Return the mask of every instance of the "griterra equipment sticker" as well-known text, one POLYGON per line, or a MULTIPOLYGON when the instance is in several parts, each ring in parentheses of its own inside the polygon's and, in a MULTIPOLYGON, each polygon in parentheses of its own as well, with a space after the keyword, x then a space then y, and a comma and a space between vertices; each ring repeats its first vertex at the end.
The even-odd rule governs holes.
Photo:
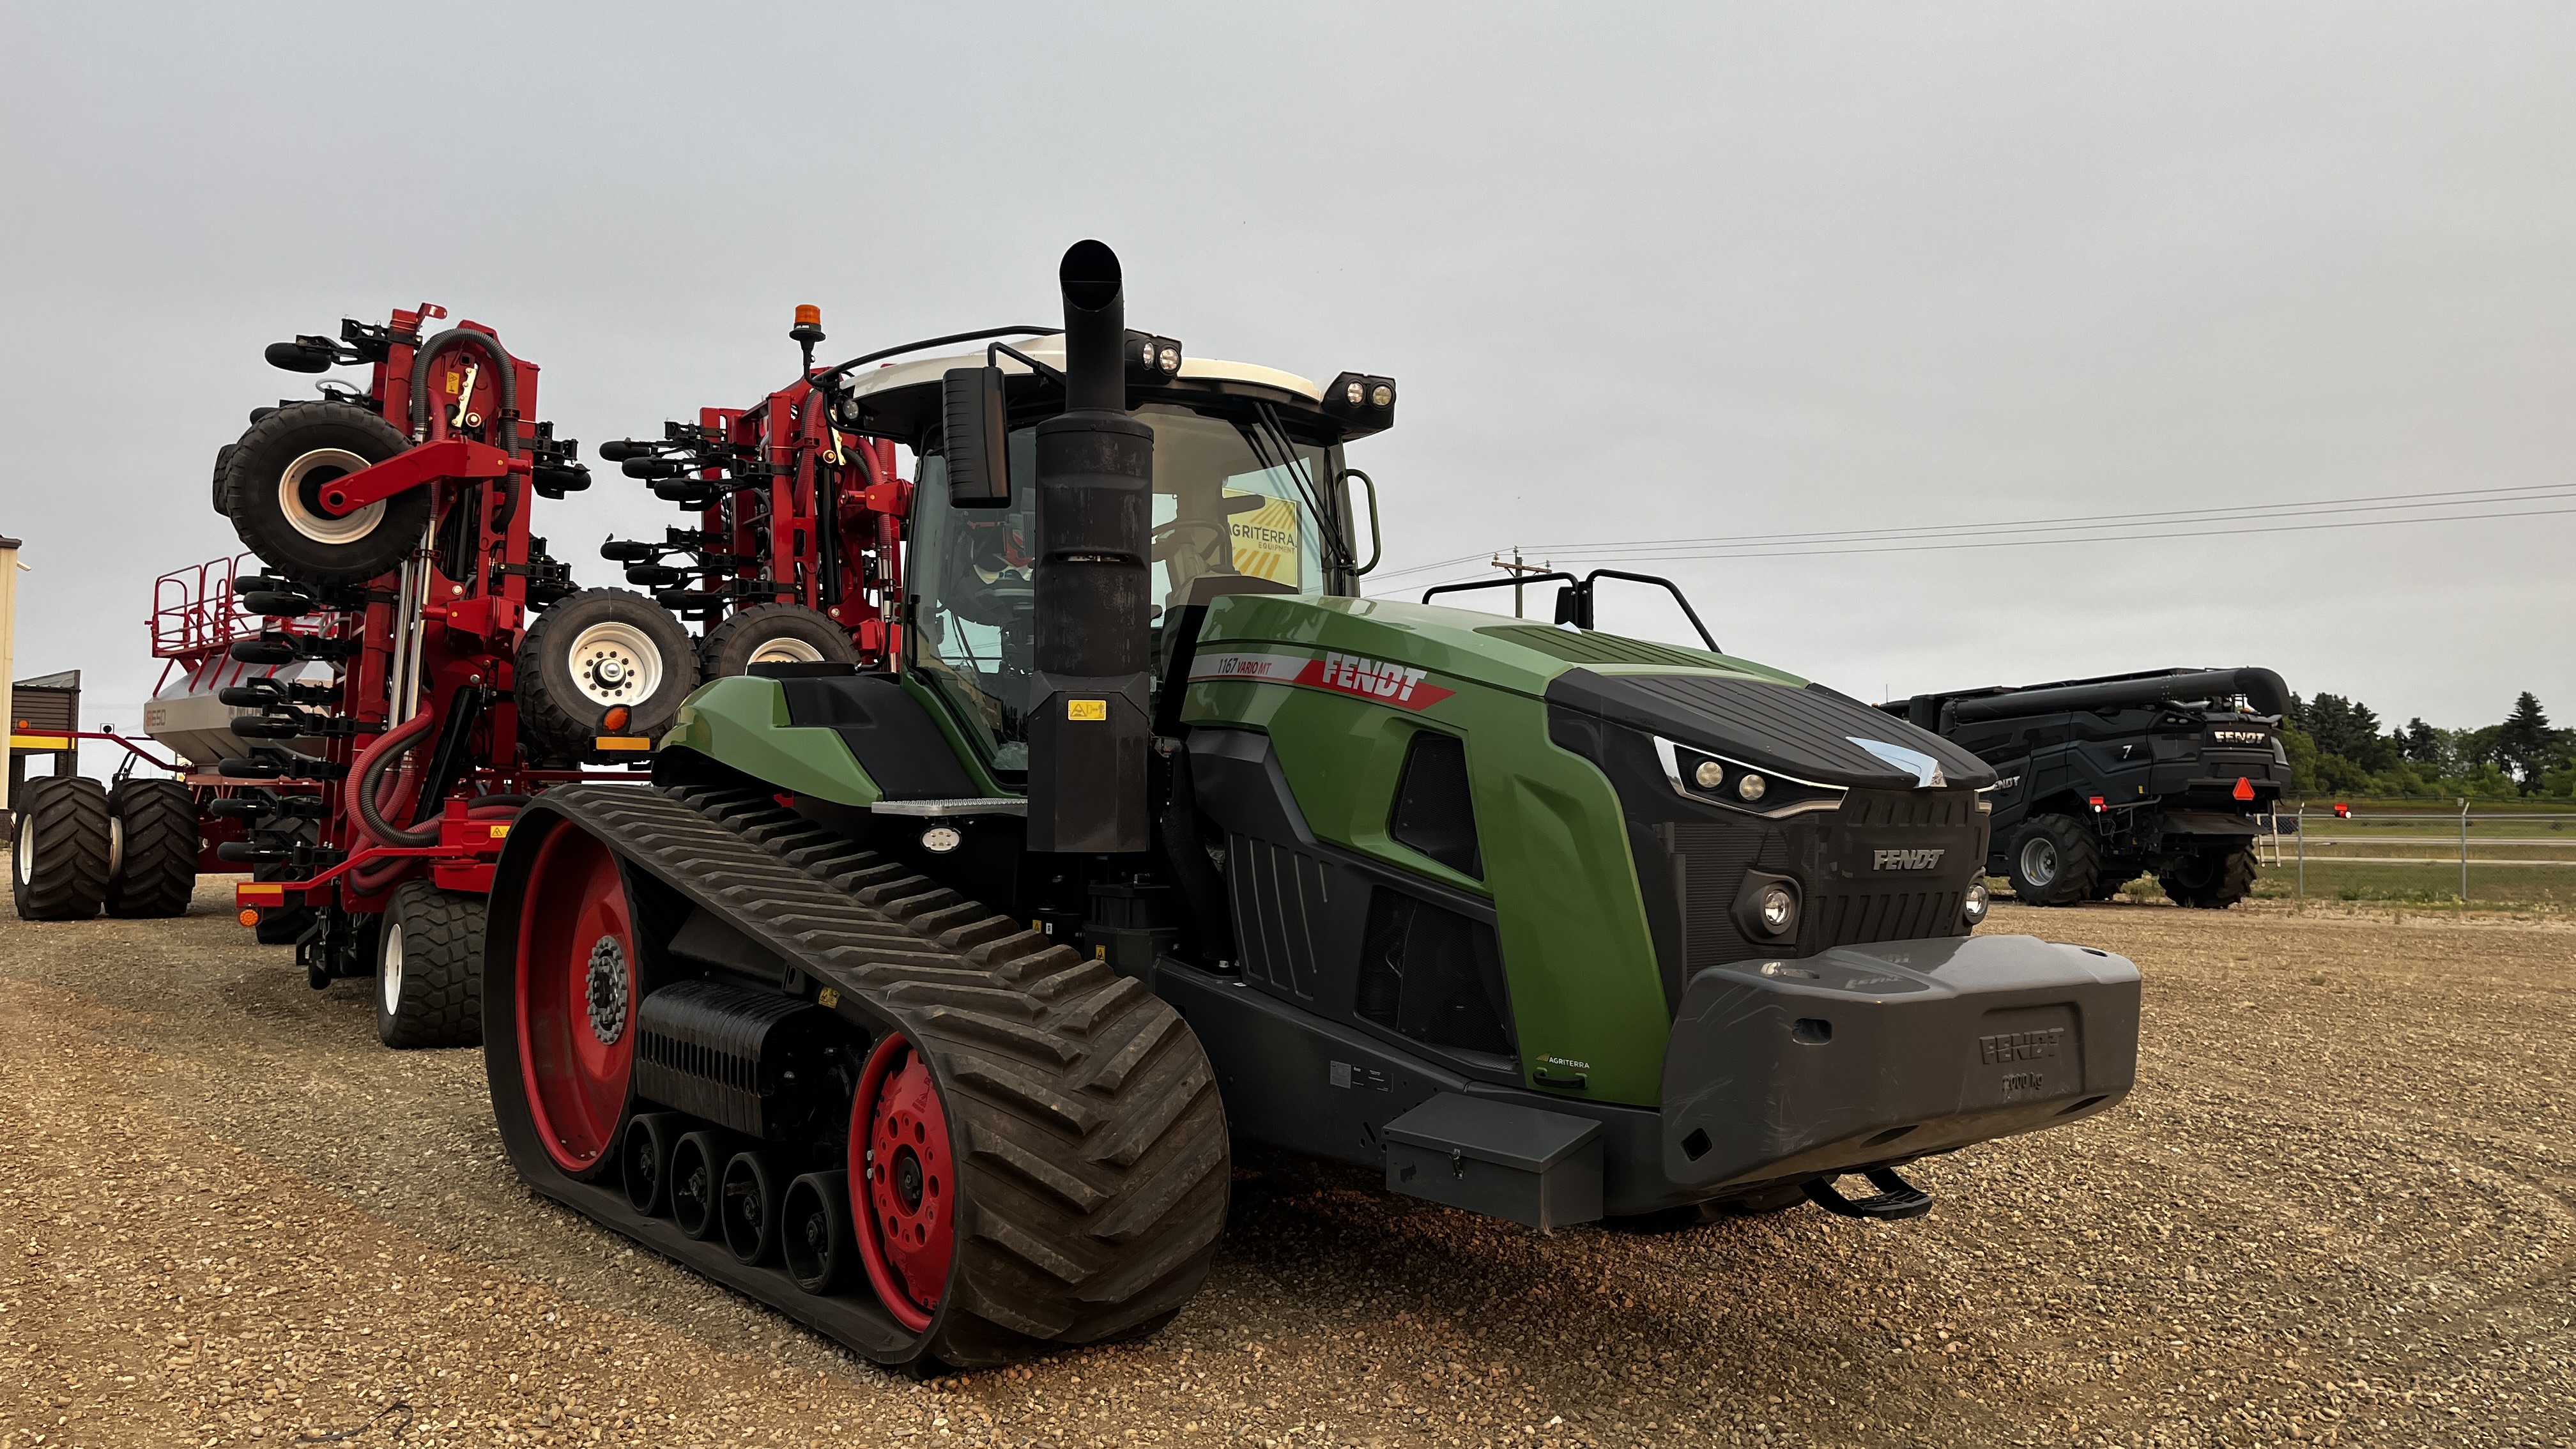
POLYGON ((1450 697, 1455 692, 1427 682, 1425 669, 1351 654, 1329 652, 1319 657, 1301 654, 1269 653, 1226 653, 1197 655, 1189 676, 1193 683, 1230 680, 1244 680, 1295 685, 1359 697, 1414 712, 1450 697))

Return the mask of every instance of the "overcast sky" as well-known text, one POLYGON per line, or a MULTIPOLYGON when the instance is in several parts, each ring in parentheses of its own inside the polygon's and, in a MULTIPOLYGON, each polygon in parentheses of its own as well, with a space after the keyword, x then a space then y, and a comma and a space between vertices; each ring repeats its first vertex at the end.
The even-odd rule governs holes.
MULTIPOLYGON (((90 719, 134 727, 155 673, 142 623, 154 575, 238 547, 207 501, 210 459, 254 407, 311 387, 260 362, 264 343, 433 299, 544 366, 540 412, 589 447, 711 404, 745 405, 792 376, 791 307, 820 303, 836 357, 923 335, 1050 317, 1054 258, 1085 234, 1119 249, 1133 325, 1321 379, 1348 367, 1399 379, 1399 427, 1351 450, 1382 486, 1389 570, 1517 546, 1559 562, 1608 561, 1585 543, 1899 528, 2569 483, 2576 442, 2576 11, 2565 6, 2339 5, 945 7, 28 5, 0 3, 0 532, 24 538, 16 673, 85 670, 90 719)), ((1725 647, 1865 696, 2176 665, 2268 664, 2300 691, 2356 694, 2399 722, 2492 723, 2525 687, 2576 724, 2569 561, 2576 493, 2495 520, 2072 544, 1637 564, 1681 579, 1725 647)), ((590 584, 616 582, 596 543, 676 518, 610 469, 590 494, 543 505, 538 524, 590 584)), ((1614 603, 1603 622, 1676 638, 1676 617, 1614 603)), ((1385 593, 1471 572, 1455 567, 1397 576, 1385 593)))

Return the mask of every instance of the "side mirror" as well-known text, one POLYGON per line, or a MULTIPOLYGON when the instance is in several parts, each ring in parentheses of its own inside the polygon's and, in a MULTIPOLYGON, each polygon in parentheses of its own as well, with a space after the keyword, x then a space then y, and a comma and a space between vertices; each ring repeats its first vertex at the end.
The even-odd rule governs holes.
POLYGON ((943 376, 943 449, 951 506, 978 509, 1007 508, 1011 503, 1003 371, 989 367, 949 369, 943 376))

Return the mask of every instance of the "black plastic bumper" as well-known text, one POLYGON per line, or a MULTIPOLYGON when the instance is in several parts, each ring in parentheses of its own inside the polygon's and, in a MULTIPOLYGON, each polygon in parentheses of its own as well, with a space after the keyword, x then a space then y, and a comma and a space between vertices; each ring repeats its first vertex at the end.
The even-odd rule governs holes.
POLYGON ((1894 1161, 2064 1123, 2108 1108, 2134 1086, 2140 995, 2140 974, 2130 961, 2106 952, 2019 936, 1985 936, 1841 947, 1798 960, 1744 962, 1700 971, 1688 984, 1664 1064, 1660 1134, 1663 1175, 1679 1186, 1704 1187, 1803 1178, 1894 1161))
POLYGON ((1704 970, 1690 982, 1667 1054, 1661 1111, 1479 1081, 1233 979, 1163 961, 1155 989, 1181 1009, 1215 1064, 1233 1130, 1247 1138, 1390 1172, 1390 1187, 1498 1215, 1535 1220, 1515 1204, 1564 1196, 1556 1171, 1597 1172, 1597 1212, 1633 1214, 1912 1157, 2071 1121, 2113 1106, 2133 1084, 2140 980, 2132 963, 2104 952, 2002 935, 1840 948, 1766 969, 1760 960, 1704 970), (1453 1142, 1424 1136, 1414 1110, 1452 1094, 1524 1114, 1522 1137, 1563 1141, 1567 1162, 1537 1162, 1466 1133, 1453 1142), (1447 1193, 1421 1189, 1423 1163, 1451 1163, 1447 1193), (1481 1177, 1504 1183, 1474 1200, 1457 1196, 1481 1177), (1510 1192, 1509 1171, 1551 1174, 1510 1192))

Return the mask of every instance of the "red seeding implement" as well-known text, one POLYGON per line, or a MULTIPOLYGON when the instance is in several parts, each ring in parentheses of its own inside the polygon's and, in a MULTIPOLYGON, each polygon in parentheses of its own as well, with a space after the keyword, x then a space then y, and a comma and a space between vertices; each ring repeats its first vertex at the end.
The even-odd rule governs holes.
MULTIPOLYGON (((482 899, 515 810, 543 783, 580 777, 582 760, 640 760, 697 679, 686 638, 666 614, 626 590, 580 591, 531 530, 534 503, 589 486, 574 444, 535 419, 538 370, 477 322, 430 332, 445 309, 424 304, 377 326, 346 320, 337 338, 303 336, 267 348, 267 361, 292 373, 366 367, 367 385, 321 381, 318 396, 255 409, 243 437, 218 451, 211 495, 263 571, 227 560, 164 577, 155 595, 154 650, 170 663, 146 728, 187 763, 183 780, 148 783, 173 813, 183 800, 194 825, 189 864, 254 868, 236 899, 264 940, 292 943, 316 988, 337 977, 378 975, 378 1034, 390 1046, 469 1045, 478 1039, 482 899)), ((42 796, 38 845, 19 897, 64 916, 96 911, 80 881, 127 854, 112 820, 98 849, 98 806, 68 782, 42 796)))
POLYGON ((816 374, 811 349, 824 339, 818 308, 800 306, 790 336, 805 349, 804 377, 745 409, 705 407, 694 424, 668 422, 660 440, 618 440, 601 445, 600 456, 693 516, 692 526, 667 528, 663 540, 611 540, 601 555, 626 566, 627 582, 652 590, 655 603, 702 628, 697 648, 701 680, 738 676, 757 664, 830 663, 889 670, 899 653, 891 604, 901 597, 901 525, 911 506, 912 484, 896 475, 896 443, 854 432, 859 416, 830 417, 825 404, 837 379, 855 367, 910 347, 856 360, 816 374))

